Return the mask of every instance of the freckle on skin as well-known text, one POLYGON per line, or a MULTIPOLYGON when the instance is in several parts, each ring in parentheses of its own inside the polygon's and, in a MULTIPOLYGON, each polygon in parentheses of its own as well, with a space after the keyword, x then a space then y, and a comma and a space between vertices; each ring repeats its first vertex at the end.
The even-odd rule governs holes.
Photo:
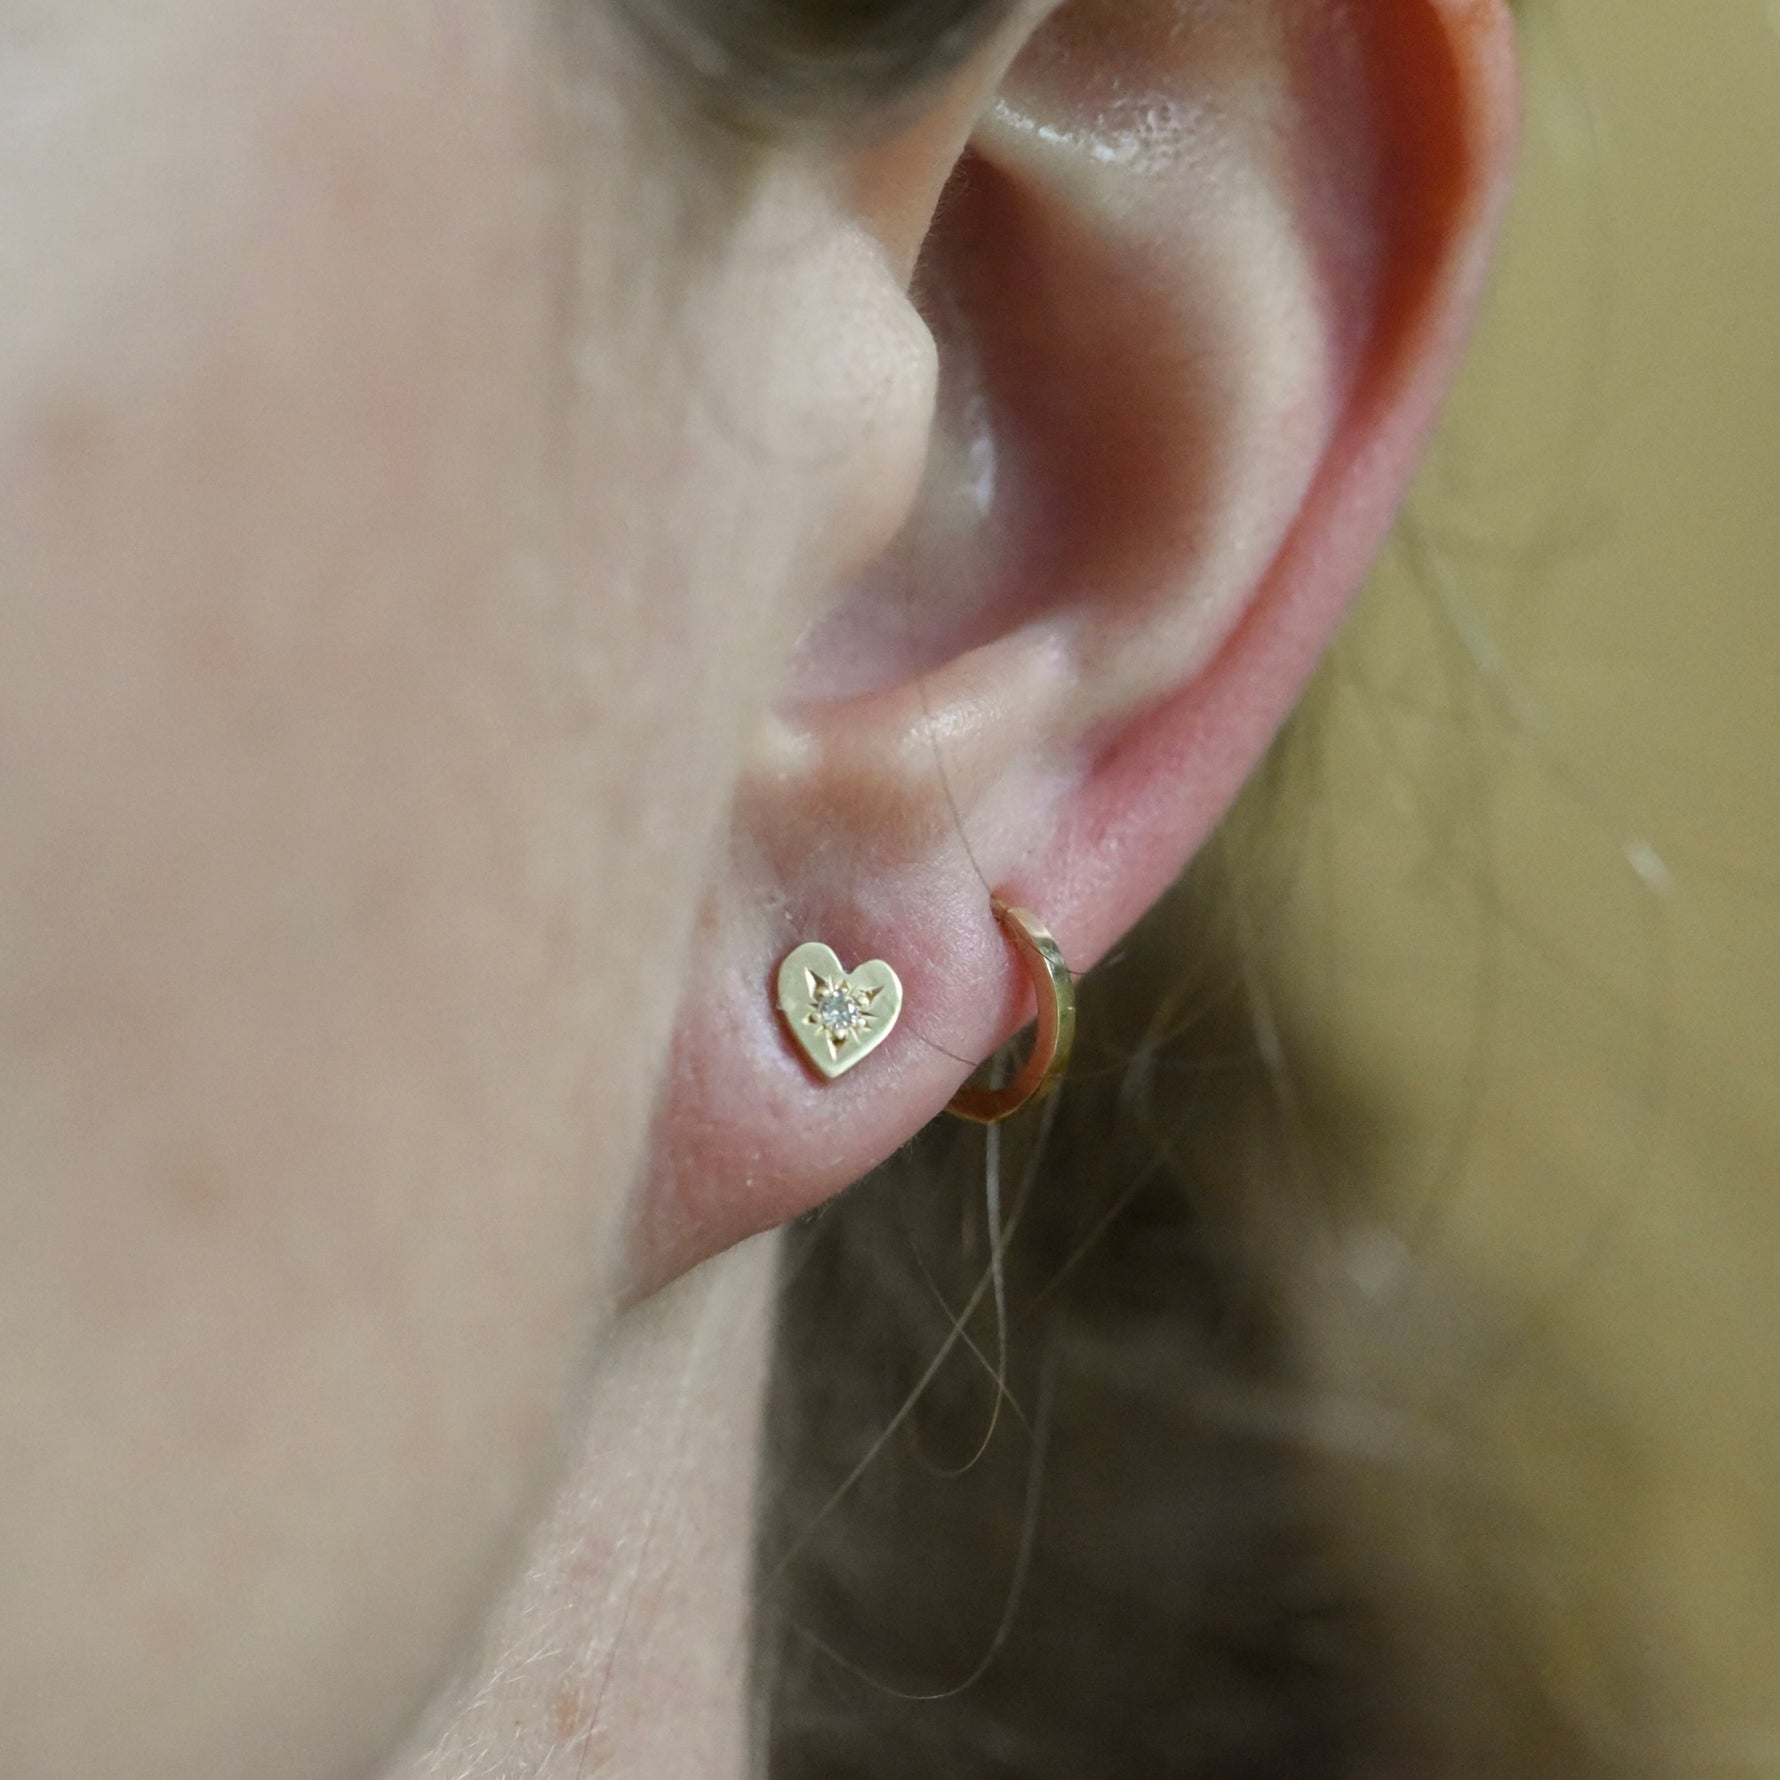
POLYGON ((43 404, 34 431, 35 457, 41 469, 51 476, 63 476, 92 469, 102 456, 105 439, 105 420, 101 404, 78 395, 64 395, 43 404))
POLYGON ((222 1210, 227 1200, 226 1186, 219 1173, 201 1158, 187 1156, 177 1160, 166 1170, 167 1195, 175 1208, 193 1222, 212 1222, 222 1210))
POLYGON ((204 617, 193 621, 183 633, 181 654, 184 664, 196 681, 205 684, 224 683, 240 677, 246 659, 237 627, 219 614, 207 613, 204 617))
POLYGON ((555 1432, 556 1418, 553 1405, 547 1400, 522 1396, 511 1406, 508 1417, 508 1432, 514 1450, 522 1459, 537 1454, 547 1446, 555 1432))
POLYGON ((574 1588, 588 1588, 599 1582, 610 1570, 616 1554, 610 1540, 590 1538, 569 1562, 564 1571, 564 1580, 574 1588))
POLYGON ((567 1742, 582 1734, 589 1727, 586 1705, 576 1685, 565 1681, 557 1687, 552 1701, 551 1720, 554 1731, 560 1740, 567 1742))

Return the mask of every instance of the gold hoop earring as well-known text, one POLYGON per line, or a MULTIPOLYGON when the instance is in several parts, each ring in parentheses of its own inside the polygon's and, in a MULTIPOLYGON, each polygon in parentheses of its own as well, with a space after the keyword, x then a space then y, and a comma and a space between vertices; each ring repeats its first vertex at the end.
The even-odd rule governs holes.
POLYGON ((947 1111, 963 1119, 985 1125, 999 1124, 1027 1104, 1052 1092, 1066 1071, 1075 1033, 1076 1005, 1074 980, 1057 943, 1046 927, 1031 913, 992 898, 992 911, 1016 946, 1032 980, 1037 1000, 1037 1032, 1033 1049, 1015 1076, 1004 1086, 996 1088, 966 1084, 948 1104, 947 1111))

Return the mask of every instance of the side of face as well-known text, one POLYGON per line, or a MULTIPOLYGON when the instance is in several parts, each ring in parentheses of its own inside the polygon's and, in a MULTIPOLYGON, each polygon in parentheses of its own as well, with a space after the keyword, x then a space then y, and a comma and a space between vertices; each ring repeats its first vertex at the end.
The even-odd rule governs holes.
POLYGON ((1285 711, 1389 517, 1458 346, 1505 181, 1513 108, 1506 23, 1491 0, 1191 0, 1027 12, 893 124, 769 151, 727 199, 613 16, 406 0, 171 0, 127 15, 59 0, 3 31, 21 98, 0 117, 0 660, 0 1405, 0 1767, 25 1775, 360 1775, 401 1730, 484 1607, 556 1467, 588 1366, 619 1303, 832 1192, 906 1138, 1028 1009, 958 830, 990 881, 1043 913, 1085 969, 1181 866, 1285 711), (892 961, 909 987, 903 1034, 839 1082, 814 1078, 775 1022, 772 971, 801 939, 892 961))

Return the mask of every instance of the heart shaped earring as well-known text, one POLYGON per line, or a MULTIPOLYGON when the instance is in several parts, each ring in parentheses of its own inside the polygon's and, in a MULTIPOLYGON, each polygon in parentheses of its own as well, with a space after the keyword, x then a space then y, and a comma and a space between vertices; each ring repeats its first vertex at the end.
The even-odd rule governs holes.
POLYGON ((894 1028, 902 1006, 903 988, 894 968, 880 960, 870 960, 848 972, 832 949, 817 941, 796 947, 780 965, 777 981, 777 1004, 790 1033, 811 1064, 827 1081, 839 1078, 877 1048, 894 1028))

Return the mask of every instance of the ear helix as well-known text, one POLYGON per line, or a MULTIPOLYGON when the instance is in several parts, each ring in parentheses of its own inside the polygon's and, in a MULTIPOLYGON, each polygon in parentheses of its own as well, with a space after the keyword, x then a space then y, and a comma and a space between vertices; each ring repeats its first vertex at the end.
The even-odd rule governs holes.
MULTIPOLYGON (((825 1082, 838 1079, 876 1050, 894 1030, 903 1004, 903 987, 895 970, 883 960, 869 960, 849 971, 829 946, 815 941, 802 943, 783 959, 777 974, 777 1006, 788 1032, 801 1054, 825 1082)), ((994 1126, 1055 1089, 1067 1070, 1077 1017, 1074 980, 1055 938, 1034 914, 992 897, 992 910, 1014 945, 1033 984, 1037 1002, 1037 1030, 1033 1049, 1014 1077, 1000 1088, 966 1083, 947 1105, 949 1113, 975 1123, 994 1126)))

